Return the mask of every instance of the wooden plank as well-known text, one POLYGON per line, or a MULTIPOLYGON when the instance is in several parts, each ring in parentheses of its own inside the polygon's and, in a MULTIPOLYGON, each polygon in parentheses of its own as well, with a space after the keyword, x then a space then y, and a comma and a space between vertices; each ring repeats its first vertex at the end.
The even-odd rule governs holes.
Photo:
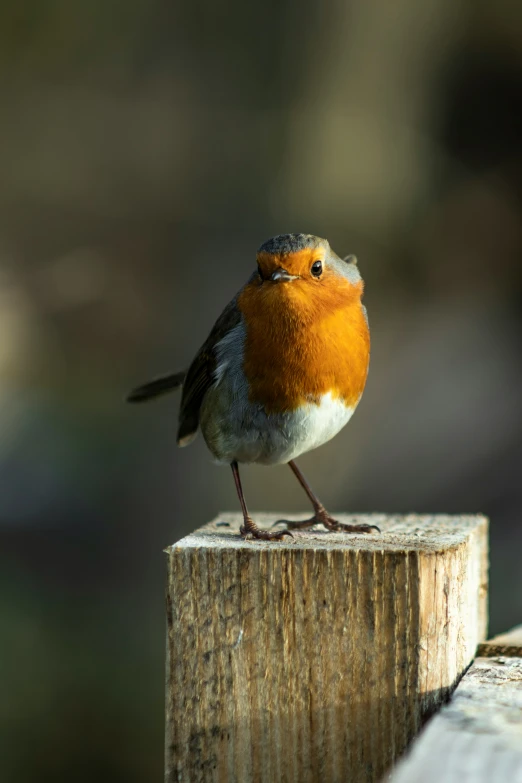
POLYGON ((390 780, 394 783, 482 783, 522 783, 522 658, 500 656, 496 658, 477 658, 458 686, 449 705, 441 710, 414 743, 406 759, 398 765, 390 780))
POLYGON ((477 657, 496 657, 500 656, 517 657, 522 658, 522 624, 503 634, 498 635, 480 644, 477 649, 477 657))
MULTIPOLYGON (((168 548, 167 620, 166 781, 262 783, 378 781, 418 731, 424 719, 444 701, 473 658, 478 642, 485 637, 487 586, 487 520, 480 516, 338 516, 342 521, 378 524, 381 534, 359 535, 318 531, 295 533, 295 538, 277 542, 243 541, 238 534, 240 516, 228 513, 168 548)), ((256 520, 267 527, 278 515, 255 514, 256 520)))

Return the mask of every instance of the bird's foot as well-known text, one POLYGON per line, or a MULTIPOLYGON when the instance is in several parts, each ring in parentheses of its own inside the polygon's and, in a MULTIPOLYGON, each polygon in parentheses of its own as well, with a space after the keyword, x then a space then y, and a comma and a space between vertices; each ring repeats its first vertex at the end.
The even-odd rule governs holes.
POLYGON ((301 521, 279 520, 273 524, 286 524, 288 530, 294 530, 310 528, 318 524, 322 524, 330 531, 335 532, 358 533, 370 533, 374 530, 379 533, 382 531, 375 525, 361 524, 344 524, 331 517, 323 507, 317 509, 313 517, 301 521))
POLYGON ((273 540, 278 541, 282 540, 285 535, 292 537, 292 533, 288 530, 284 530, 279 532, 270 532, 259 528, 253 520, 249 517, 245 517, 243 524, 240 528, 241 536, 246 539, 251 538, 261 540, 273 540))

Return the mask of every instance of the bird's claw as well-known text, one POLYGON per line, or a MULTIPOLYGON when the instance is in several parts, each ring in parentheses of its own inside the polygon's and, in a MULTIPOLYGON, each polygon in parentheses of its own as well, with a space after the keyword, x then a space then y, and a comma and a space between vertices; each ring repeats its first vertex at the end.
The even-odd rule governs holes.
POLYGON ((352 525, 341 523, 331 517, 325 512, 317 512, 313 517, 305 520, 294 521, 281 519, 273 523, 272 527, 282 524, 286 524, 288 530, 303 529, 310 528, 316 525, 320 524, 327 528, 331 532, 360 533, 371 533, 372 531, 381 532, 378 526, 365 523, 352 525))
POLYGON ((270 532, 260 528, 249 518, 244 520, 244 524, 240 528, 240 533, 243 538, 248 539, 266 540, 281 541, 284 537, 286 535, 293 538, 293 536, 289 529, 278 532, 270 532))
POLYGON ((319 521, 313 518, 307 520, 299 521, 295 521, 283 519, 277 520, 273 523, 271 527, 274 527, 281 524, 285 524, 288 530, 296 529, 300 529, 314 526, 319 521))

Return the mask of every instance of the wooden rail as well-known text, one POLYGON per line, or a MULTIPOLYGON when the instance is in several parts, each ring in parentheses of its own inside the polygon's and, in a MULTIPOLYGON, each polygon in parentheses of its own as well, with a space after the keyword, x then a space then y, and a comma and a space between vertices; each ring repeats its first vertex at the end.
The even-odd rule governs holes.
POLYGON ((393 783, 480 783, 522 783, 522 626, 478 646, 478 656, 459 684, 448 706, 443 708, 413 744, 410 752, 391 777, 393 783))
MULTIPOLYGON (((316 783, 379 781, 419 730, 424 720, 445 701, 472 660, 478 643, 485 638, 487 587, 487 520, 480 516, 400 516, 339 517, 380 526, 381 534, 367 535, 302 531, 281 542, 244 541, 238 536, 239 516, 226 514, 168 548, 167 620, 166 781, 238 783, 292 781, 316 783)), ((267 527, 278 515, 256 515, 256 519, 267 527)))

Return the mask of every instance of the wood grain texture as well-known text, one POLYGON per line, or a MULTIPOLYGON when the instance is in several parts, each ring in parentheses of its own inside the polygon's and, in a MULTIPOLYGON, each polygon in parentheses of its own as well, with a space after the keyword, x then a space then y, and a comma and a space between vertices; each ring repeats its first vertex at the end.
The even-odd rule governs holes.
MULTIPOLYGON (((168 549, 167 619, 166 782, 182 781, 331 783, 379 780, 421 727, 422 721, 446 699, 471 661, 478 642, 485 637, 487 588, 487 520, 480 516, 337 516, 341 522, 378 524, 382 533, 370 535, 300 531, 281 542, 244 541, 238 535, 240 516, 225 514, 168 549)), ((254 518, 266 527, 279 516, 256 514, 254 518)))
POLYGON ((477 658, 458 686, 449 705, 441 710, 414 743, 408 756, 396 769, 390 778, 393 783, 479 783, 522 783, 522 658, 502 657, 495 658, 477 658))

